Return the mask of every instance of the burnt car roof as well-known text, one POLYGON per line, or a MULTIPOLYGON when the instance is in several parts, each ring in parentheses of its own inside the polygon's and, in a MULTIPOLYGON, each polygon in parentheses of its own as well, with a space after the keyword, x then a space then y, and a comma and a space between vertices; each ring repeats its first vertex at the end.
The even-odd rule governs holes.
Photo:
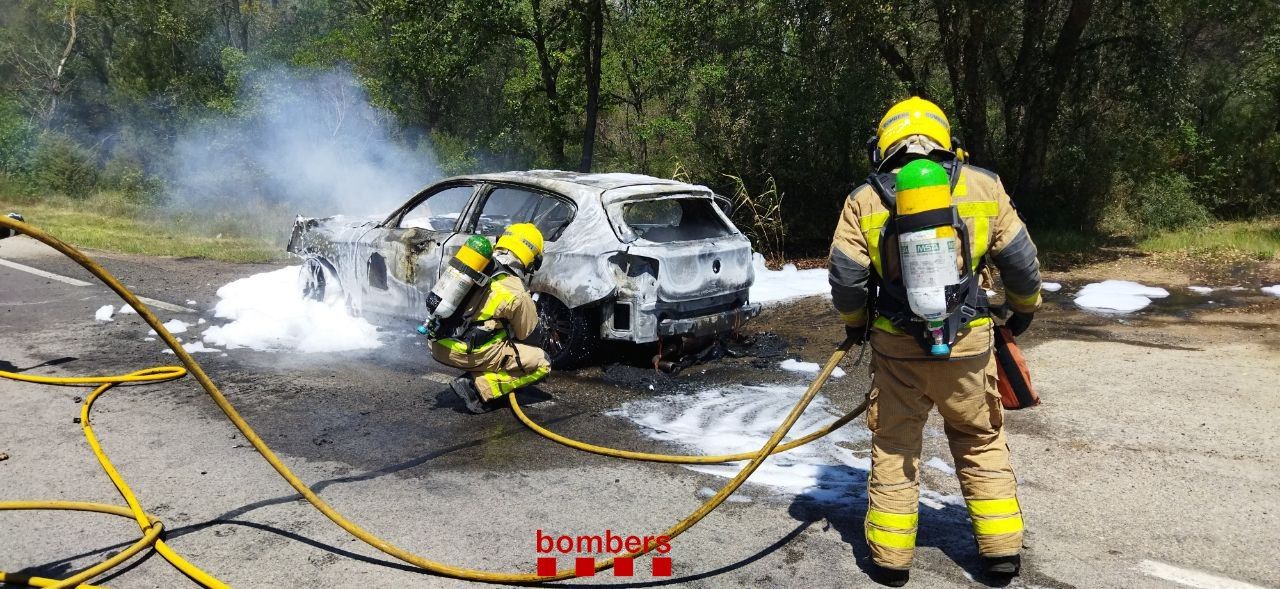
POLYGON ((710 189, 702 186, 639 174, 625 173, 584 173, 556 170, 529 170, 460 176, 452 179, 503 181, 530 184, 577 197, 594 196, 598 197, 609 191, 637 187, 654 187, 654 190, 663 192, 686 191, 694 193, 711 193, 710 189))

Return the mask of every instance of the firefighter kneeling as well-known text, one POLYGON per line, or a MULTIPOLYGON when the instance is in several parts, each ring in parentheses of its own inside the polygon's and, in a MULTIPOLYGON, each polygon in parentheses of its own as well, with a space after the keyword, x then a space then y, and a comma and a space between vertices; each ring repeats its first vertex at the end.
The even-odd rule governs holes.
MULTIPOLYGON (((455 314, 451 309, 448 317, 439 318, 430 330, 432 356, 440 363, 465 370, 470 373, 453 381, 451 389, 472 413, 484 413, 500 406, 495 401, 510 392, 537 382, 550 372, 550 366, 541 348, 524 343, 538 327, 538 316, 535 304, 527 288, 528 281, 541 264, 544 238, 534 224, 523 223, 510 226, 498 240, 492 254, 492 273, 479 279, 461 301, 455 314)), ((457 259, 471 260, 484 269, 483 253, 464 247, 457 259)))
MULTIPOLYGON (((0 228, 0 239, 4 239, 16 235, 13 231, 7 228, 0 228)), ((14 220, 22 222, 25 221, 23 217, 17 213, 9 213, 7 217, 14 220)))

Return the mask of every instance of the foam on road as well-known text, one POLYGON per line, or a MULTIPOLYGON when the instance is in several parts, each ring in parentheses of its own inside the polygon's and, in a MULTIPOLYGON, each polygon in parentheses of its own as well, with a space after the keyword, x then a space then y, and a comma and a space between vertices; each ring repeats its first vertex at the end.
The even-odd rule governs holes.
POLYGON ((110 305, 104 305, 95 311, 95 319, 98 321, 113 321, 114 306, 110 305))
POLYGON ((211 326, 202 334, 205 343, 230 349, 249 348, 260 351, 335 352, 377 348, 382 345, 376 328, 364 319, 352 316, 338 297, 332 302, 313 301, 303 297, 300 281, 300 266, 291 266, 277 270, 258 274, 234 281, 218 289, 219 300, 214 308, 214 317, 230 320, 222 325, 211 326))
POLYGON ((1168 291, 1162 288, 1145 286, 1136 282, 1121 280, 1107 280, 1100 283, 1087 284, 1077 295, 1073 302, 1081 308, 1106 313, 1127 313, 1137 311, 1149 305, 1152 298, 1163 298, 1169 295, 1168 291))
MULTIPOLYGON (((780 363, 779 368, 786 371, 795 372, 810 376, 816 376, 820 371, 822 367, 819 363, 801 361, 794 359, 787 359, 780 363)), ((842 368, 836 367, 832 373, 832 378, 842 378, 846 373, 842 368)))
MULTIPOLYGON (((678 443, 697 454, 721 454, 741 452, 760 448, 804 393, 805 386, 759 386, 737 385, 710 389, 690 394, 676 394, 629 401, 607 415, 623 418, 641 426, 645 434, 654 439, 678 443)), ((802 494, 819 501, 836 502, 861 493, 870 463, 865 451, 857 454, 841 445, 865 448, 868 435, 860 428, 842 428, 814 442, 771 458, 760 466, 749 482, 791 494, 802 494)), ((842 412, 820 393, 793 427, 787 439, 793 439, 835 420, 842 412)), ((684 465, 689 469, 726 478, 734 476, 741 468, 742 462, 720 465, 684 465)))
POLYGON ((753 263, 756 278, 750 290, 750 300, 757 303, 772 304, 817 295, 829 295, 830 289, 828 278, 828 271, 824 268, 805 270, 799 270, 794 264, 786 264, 779 270, 770 270, 766 267, 764 258, 759 254, 753 254, 753 263))

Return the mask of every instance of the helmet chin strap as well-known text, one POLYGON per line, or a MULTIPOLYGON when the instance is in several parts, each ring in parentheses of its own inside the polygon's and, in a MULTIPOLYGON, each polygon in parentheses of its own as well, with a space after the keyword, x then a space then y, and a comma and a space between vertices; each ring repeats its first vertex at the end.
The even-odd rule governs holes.
POLYGON ((505 249, 499 249, 494 252, 493 259, 496 265, 500 267, 503 271, 518 278, 523 281, 528 281, 528 273, 522 261, 513 253, 505 249))
POLYGON ((879 162, 877 171, 882 171, 886 168, 886 164, 896 167, 900 166, 910 159, 916 159, 920 157, 930 157, 935 151, 941 151, 954 157, 954 153, 945 149, 939 144, 925 135, 911 135, 894 144, 879 162))

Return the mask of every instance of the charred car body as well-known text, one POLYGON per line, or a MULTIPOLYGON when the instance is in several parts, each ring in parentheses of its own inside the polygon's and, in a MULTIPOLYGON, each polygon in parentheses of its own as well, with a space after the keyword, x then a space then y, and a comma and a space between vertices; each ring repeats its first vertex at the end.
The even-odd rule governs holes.
POLYGON ((705 187, 634 174, 587 174, 537 170, 453 177, 427 187, 382 220, 351 220, 340 217, 297 219, 287 250, 304 260, 303 273, 306 295, 319 299, 343 295, 353 309, 417 321, 426 316, 425 298, 443 267, 470 235, 479 234, 495 239, 510 223, 529 222, 538 226, 546 239, 545 262, 531 283, 546 330, 544 345, 554 366, 567 366, 587 360, 600 339, 644 343, 671 337, 702 337, 731 331, 760 312, 747 296, 754 279, 751 245, 721 210, 713 193, 705 187))

